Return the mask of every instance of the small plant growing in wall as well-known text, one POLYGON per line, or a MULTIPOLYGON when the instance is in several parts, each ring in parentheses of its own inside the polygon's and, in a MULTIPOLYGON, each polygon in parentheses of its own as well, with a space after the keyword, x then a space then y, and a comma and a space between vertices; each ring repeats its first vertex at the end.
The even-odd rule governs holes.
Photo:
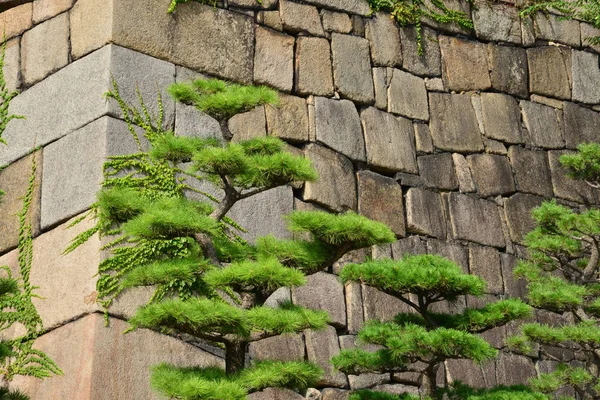
MULTIPOLYGON (((265 360, 247 364, 248 343, 277 335, 324 328, 328 322, 328 314, 284 302, 275 307, 265 306, 265 302, 278 288, 299 286, 305 284, 305 275, 326 269, 351 250, 394 241, 395 237, 389 228, 353 213, 334 215, 323 212, 295 212, 286 217, 291 231, 309 234, 310 240, 280 240, 270 236, 260 238, 254 246, 239 238, 240 226, 225 215, 239 201, 276 187, 296 182, 316 180, 317 175, 308 160, 285 152, 285 143, 271 136, 237 143, 222 143, 214 139, 178 136, 162 129, 162 116, 152 119, 142 103, 142 112, 125 105, 116 85, 108 96, 120 103, 131 132, 140 145, 140 152, 132 155, 113 157, 106 162, 104 187, 93 210, 98 218, 98 225, 75 240, 69 251, 96 232, 117 237, 110 246, 114 255, 100 265, 99 293, 106 306, 123 291, 133 287, 150 286, 156 288, 150 303, 138 310, 130 320, 132 328, 148 328, 171 334, 183 335, 221 348, 225 355, 225 367, 187 368, 164 364, 154 367, 151 380, 154 388, 168 397, 176 399, 245 399, 249 393, 272 387, 301 390, 315 384, 323 374, 318 366, 303 361, 285 362, 265 360), (196 189, 204 181, 219 187, 222 194, 218 199, 196 189), (144 128, 150 149, 144 150, 133 124, 144 128), (190 200, 184 196, 185 189, 203 193, 207 201, 190 200)), ((173 85, 169 90, 175 98, 190 104, 218 119, 222 126, 233 115, 262 104, 276 104, 277 94, 269 89, 235 85, 216 80, 198 80, 190 83, 173 85)))

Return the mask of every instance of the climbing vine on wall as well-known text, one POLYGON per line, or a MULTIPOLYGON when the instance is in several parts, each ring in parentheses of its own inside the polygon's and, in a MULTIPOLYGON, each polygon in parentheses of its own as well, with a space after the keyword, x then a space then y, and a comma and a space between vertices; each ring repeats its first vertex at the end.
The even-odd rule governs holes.
POLYGON ((0 144, 6 144, 3 134, 9 122, 14 119, 23 119, 23 116, 9 114, 8 110, 10 102, 18 93, 15 91, 9 91, 4 76, 4 66, 6 47, 6 40, 4 39, 0 47, 0 144))

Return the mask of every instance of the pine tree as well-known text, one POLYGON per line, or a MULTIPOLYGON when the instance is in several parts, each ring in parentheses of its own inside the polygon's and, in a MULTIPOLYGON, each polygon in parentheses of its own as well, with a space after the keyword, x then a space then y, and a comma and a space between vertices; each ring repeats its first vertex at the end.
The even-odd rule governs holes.
MULTIPOLYGON (((585 366, 577 366, 561 363, 555 371, 532 381, 532 386, 538 390, 547 393, 554 393, 561 388, 570 387, 582 398, 600 399, 600 376, 598 370, 600 363, 600 283, 599 276, 600 210, 595 207, 589 207, 583 211, 562 205, 553 200, 544 203, 532 212, 537 227, 525 237, 529 258, 520 262, 516 274, 528 281, 528 301, 535 308, 561 314, 573 323, 555 325, 532 323, 523 325, 521 335, 511 338, 511 345, 516 349, 527 353, 535 351, 545 359, 562 362, 548 351, 548 346, 575 351, 586 360, 585 366)), ((593 188, 600 188, 600 144, 581 144, 576 154, 563 155, 560 160, 571 178, 585 182, 593 188)))
MULTIPOLYGON (((314 311, 289 303, 282 303, 274 308, 263 304, 280 287, 296 287, 305 284, 305 276, 328 268, 348 251, 395 241, 395 236, 388 227, 353 213, 334 215, 324 212, 295 212, 286 217, 291 231, 311 234, 311 240, 279 240, 272 236, 262 237, 252 246, 239 237, 240 226, 225 215, 236 202, 278 186, 318 179, 309 160, 285 152, 285 142, 271 136, 235 143, 225 143, 212 139, 178 136, 162 127, 162 110, 157 118, 152 118, 143 102, 139 111, 124 102, 115 83, 108 96, 120 104, 132 134, 140 146, 138 154, 110 158, 105 165, 105 182, 92 211, 99 220, 96 226, 75 239, 69 251, 97 232, 115 237, 110 246, 114 255, 100 265, 99 293, 106 307, 124 290, 132 287, 152 286, 156 289, 150 303, 139 309, 130 320, 132 329, 146 328, 203 341, 224 349, 225 368, 182 368, 165 363, 153 368, 152 379, 153 388, 172 399, 245 399, 247 394, 269 387, 303 389, 319 381, 322 372, 318 366, 304 362, 262 361, 247 365, 248 343, 281 334, 324 328, 328 322, 328 315, 322 311, 314 311), (195 188, 201 182, 213 183, 222 191, 222 197, 218 199, 195 188), (141 126, 150 145, 145 151, 133 125, 141 126), (203 194, 206 201, 190 200, 183 195, 187 190, 203 194)), ((224 126, 231 116, 262 104, 277 104, 277 93, 269 89, 236 85, 217 80, 197 80, 172 86, 169 91, 177 100, 185 102, 214 117, 224 126)))
MULTIPOLYGON (((498 352, 477 334, 530 314, 530 307, 519 300, 511 299, 491 303, 479 309, 467 309, 461 314, 450 315, 433 311, 433 305, 443 301, 455 301, 462 296, 483 296, 486 283, 479 277, 463 273, 460 267, 447 259, 434 255, 405 256, 402 260, 375 260, 360 264, 349 264, 341 271, 341 279, 345 282, 359 282, 378 289, 397 298, 410 307, 411 312, 398 313, 393 322, 368 321, 359 334, 359 339, 365 343, 381 346, 380 350, 372 352, 361 349, 344 350, 332 360, 334 365, 345 373, 356 374, 374 372, 398 372, 411 371, 421 373, 424 378, 423 392, 430 397, 436 392, 437 372, 440 364, 449 359, 468 359, 479 362, 494 358, 498 352)), ((392 399, 386 395, 366 391, 355 394, 355 399, 392 399)))

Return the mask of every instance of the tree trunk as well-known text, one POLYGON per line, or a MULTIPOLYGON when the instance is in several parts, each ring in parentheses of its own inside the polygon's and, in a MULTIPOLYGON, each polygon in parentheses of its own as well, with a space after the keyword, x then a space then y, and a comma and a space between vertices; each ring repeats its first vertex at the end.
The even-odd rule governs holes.
POLYGON ((245 361, 247 342, 234 342, 226 344, 226 371, 227 375, 232 375, 237 373, 243 369, 245 365, 245 361))
POLYGON ((437 387, 437 376, 438 364, 431 364, 426 368, 424 372, 425 378, 424 386, 425 386, 424 391, 426 396, 434 397, 437 387))

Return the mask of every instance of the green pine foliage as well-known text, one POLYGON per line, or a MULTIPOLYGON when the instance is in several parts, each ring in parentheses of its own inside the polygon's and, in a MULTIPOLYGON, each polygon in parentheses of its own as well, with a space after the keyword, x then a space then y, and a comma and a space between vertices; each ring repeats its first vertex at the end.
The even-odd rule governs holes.
MULTIPOLYGON (((600 361, 600 285, 599 276, 600 210, 595 207, 574 210, 553 200, 544 203, 532 212, 537 227, 525 237, 529 257, 520 262, 515 272, 519 276, 525 278, 528 284, 528 302, 536 308, 564 315, 566 319, 574 322, 558 325, 529 323, 522 326, 521 334, 511 338, 509 342, 514 349, 526 353, 538 352, 543 358, 558 361, 547 346, 578 351, 583 366, 560 365, 555 371, 532 380, 531 385, 538 391, 550 394, 569 386, 580 398, 596 398, 600 396, 600 381, 597 366, 600 361)), ((592 143, 579 145, 577 153, 561 156, 561 162, 570 177, 587 183, 594 188, 598 187, 598 176, 600 161, 600 146, 592 143)))
MULTIPOLYGON (((437 370, 441 362, 450 359, 467 359, 480 362, 494 358, 498 352, 477 334, 530 314, 530 307, 518 300, 512 299, 489 304, 482 308, 464 310, 462 314, 452 315, 437 313, 431 307, 442 301, 452 302, 465 295, 482 296, 485 290, 485 282, 479 277, 463 273, 459 266, 448 260, 434 254, 406 257, 401 260, 377 260, 359 264, 349 264, 341 271, 341 279, 345 282, 353 281, 371 286, 399 299, 410 307, 412 312, 398 314, 393 322, 368 321, 359 333, 361 342, 379 346, 379 350, 373 352, 360 349, 344 350, 332 360, 334 365, 344 372, 354 374, 373 372, 396 372, 411 371, 421 373, 426 379, 425 392, 430 396, 435 395, 437 370)), ((385 395, 358 393, 356 399, 386 399, 385 395)))
MULTIPOLYGON (((349 251, 394 241, 395 236, 388 227, 353 213, 334 215, 322 212, 293 212, 287 219, 291 232, 303 232, 307 240, 279 240, 272 236, 260 237, 254 246, 239 238, 244 229, 226 215, 238 201, 280 186, 319 178, 309 160, 286 152, 286 144, 277 138, 267 137, 233 143, 182 136, 163 128, 162 112, 156 117, 151 116, 142 100, 139 111, 124 102, 114 81, 113 90, 106 96, 121 105, 125 121, 139 146, 139 153, 109 158, 105 165, 103 188, 91 211, 97 220, 96 226, 75 238, 67 251, 71 251, 96 233, 112 238, 107 247, 113 255, 100 264, 98 287, 100 301, 108 310, 113 300, 125 290, 135 287, 151 287, 155 294, 129 321, 132 329, 147 328, 173 335, 186 335, 221 348, 225 353, 225 368, 185 368, 164 364, 154 367, 151 384, 159 392, 173 399, 245 399, 248 394, 269 387, 303 389, 318 382, 323 372, 319 367, 303 361, 291 362, 265 361, 246 363, 248 345, 255 341, 284 334, 325 328, 330 320, 328 314, 286 302, 266 307, 266 300, 279 288, 305 285, 307 274, 327 269, 349 251), (196 188, 211 185, 221 191, 217 198, 196 188), (135 126, 143 128, 145 140, 138 136, 135 126), (185 198, 185 192, 191 192, 202 200, 185 198)), ((277 104, 277 93, 263 87, 246 87, 213 79, 174 84, 169 91, 176 100, 194 104, 199 110, 216 118, 225 127, 229 117, 262 104, 277 104)))

